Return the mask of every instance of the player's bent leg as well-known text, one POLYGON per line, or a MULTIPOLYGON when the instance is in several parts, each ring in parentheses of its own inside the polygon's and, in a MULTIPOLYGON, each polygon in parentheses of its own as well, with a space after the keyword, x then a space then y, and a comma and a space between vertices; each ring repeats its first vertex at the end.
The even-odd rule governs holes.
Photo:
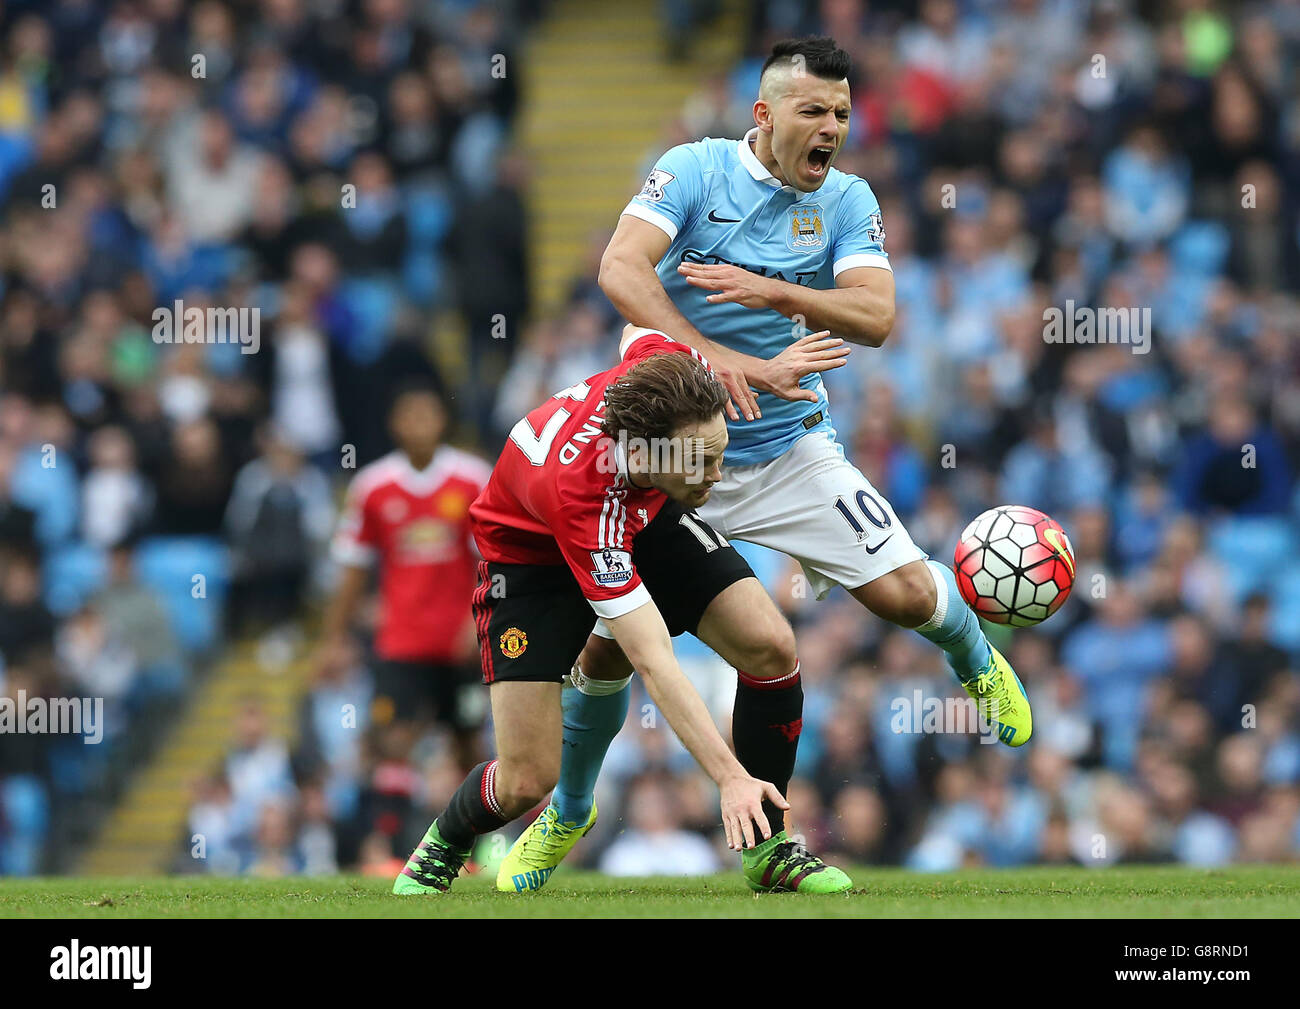
POLYGON ((872 612, 897 625, 913 629, 943 649, 960 681, 979 701, 986 700, 991 715, 996 704, 999 738, 1012 745, 1022 745, 1032 732, 1032 719, 1023 690, 1006 660, 990 647, 975 617, 959 594, 952 571, 928 558, 915 544, 889 503, 845 457, 833 437, 815 431, 797 441, 792 449, 768 463, 731 469, 714 491, 708 507, 725 515, 729 534, 797 558, 819 599, 837 585, 845 587, 872 612))
POLYGON ((1006 658, 989 644, 976 616, 961 597, 952 570, 933 560, 911 562, 850 591, 872 613, 897 625, 914 630, 944 650, 949 664, 966 691, 976 701, 981 716, 996 730, 999 740, 1014 747, 1025 744, 1032 734, 1032 711, 1024 688, 1006 658))
POLYGON ((597 810, 594 800, 594 786, 608 747, 626 719, 630 694, 631 667, 614 641, 594 634, 565 682, 562 697, 563 721, 563 748, 558 780, 551 802, 537 819, 517 838, 498 868, 497 888, 505 892, 518 893, 541 889, 574 846, 596 824, 597 810))
POLYGON ((711 600, 700 619, 696 634, 728 662, 752 679, 778 681, 791 676, 797 663, 794 633, 788 622, 756 577, 748 577, 730 584, 711 600))
POLYGON ((850 591, 852 595, 876 616, 901 627, 913 629, 920 627, 934 614, 939 591, 934 574, 925 560, 915 560, 850 591))
MULTIPOLYGON (((749 576, 726 587, 708 604, 695 633, 739 672, 732 727, 736 756, 751 775, 774 783, 784 795, 793 774, 802 724, 803 695, 793 630, 758 580, 749 576)), ((742 870, 748 886, 757 892, 835 893, 850 889, 853 881, 839 869, 821 860, 786 834, 783 811, 765 801, 764 808, 773 836, 742 854, 742 870)))
MULTIPOLYGON (((737 758, 751 775, 773 783, 784 795, 794 770, 798 743, 802 728, 803 694, 793 630, 756 578, 749 577, 727 586, 708 604, 696 630, 697 636, 737 670, 738 681, 733 711, 732 734, 737 758)), ((765 801, 764 808, 773 836, 784 832, 784 811, 765 801)))
POLYGON ((435 819, 394 884, 393 893, 401 895, 438 893, 448 890, 469 856, 477 836, 497 830, 541 800, 553 788, 559 772, 561 716, 558 682, 505 681, 491 683, 490 694, 498 758, 476 766, 457 790, 445 810, 435 819))

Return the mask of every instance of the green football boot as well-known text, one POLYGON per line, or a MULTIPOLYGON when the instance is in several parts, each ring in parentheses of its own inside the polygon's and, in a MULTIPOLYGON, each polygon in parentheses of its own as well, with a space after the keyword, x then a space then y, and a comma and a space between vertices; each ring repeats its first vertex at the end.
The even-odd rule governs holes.
POLYGON ((448 891, 470 854, 470 849, 458 850, 445 842, 439 833, 435 820, 395 881, 392 892, 397 895, 434 894, 448 891))
POLYGON ((742 869, 747 885, 756 892, 787 892, 827 894, 845 891, 852 887, 852 881, 844 872, 810 853, 802 843, 790 839, 784 830, 751 849, 742 851, 742 869))
POLYGON ((540 890, 573 846, 596 824, 597 810, 594 802, 586 824, 580 825, 560 822, 555 805, 550 804, 513 844, 500 865, 497 877, 497 889, 504 892, 517 893, 540 890))

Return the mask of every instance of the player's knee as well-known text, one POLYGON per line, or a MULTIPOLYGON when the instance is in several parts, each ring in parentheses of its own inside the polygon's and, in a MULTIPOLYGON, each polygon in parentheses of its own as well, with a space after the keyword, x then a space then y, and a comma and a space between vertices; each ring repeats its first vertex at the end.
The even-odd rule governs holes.
POLYGON ((796 660, 796 643, 794 633, 788 622, 778 613, 773 612, 769 618, 751 629, 751 633, 743 649, 744 656, 742 668, 749 676, 759 679, 774 679, 787 675, 793 670, 796 660))
POLYGON ((549 761, 540 760, 536 762, 513 762, 507 765, 499 765, 496 784, 498 797, 503 807, 516 808, 526 808, 537 804, 556 787, 559 776, 558 762, 553 767, 549 761))
POLYGON ((937 599, 937 593, 934 577, 923 561, 910 566, 905 579, 905 586, 902 591, 902 620, 897 621, 905 626, 914 627, 926 622, 934 615, 937 599))
POLYGON ((631 674, 630 664, 615 641, 593 634, 589 638, 580 656, 579 665, 583 673, 590 678, 600 680, 613 680, 622 679, 631 674))
POLYGON ((911 628, 921 625, 933 616, 937 602, 937 591, 933 575, 924 561, 917 561, 896 570, 864 587, 856 593, 872 612, 883 619, 900 626, 911 628))

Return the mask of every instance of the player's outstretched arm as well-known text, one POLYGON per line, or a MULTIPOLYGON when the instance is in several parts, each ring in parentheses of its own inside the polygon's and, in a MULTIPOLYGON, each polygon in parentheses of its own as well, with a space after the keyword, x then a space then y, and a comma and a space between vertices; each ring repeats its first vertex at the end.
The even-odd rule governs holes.
POLYGON ((790 807, 773 784, 750 777, 722 739, 702 699, 681 670, 672 651, 671 638, 657 607, 650 602, 620 617, 605 620, 629 662, 639 671, 651 697, 690 753, 720 788, 723 823, 729 848, 753 847, 756 842, 753 826, 757 822, 764 841, 772 835, 761 803, 766 798, 784 810, 790 807))
POLYGON ((658 330, 694 348, 706 357, 731 398, 727 408, 730 419, 762 417, 748 374, 762 362, 730 350, 709 340, 690 324, 669 298, 656 272, 656 267, 672 242, 662 230, 638 218, 625 214, 620 220, 602 258, 598 279, 599 285, 618 311, 633 325, 658 330))
POLYGON ((852 343, 873 347, 881 347, 892 329, 895 315, 895 286, 892 271, 864 266, 846 270, 837 277, 835 289, 823 290, 762 276, 732 265, 683 263, 677 269, 692 286, 708 292, 706 300, 713 304, 734 303, 755 309, 772 309, 791 319, 799 319, 806 328, 827 331, 852 343))
MULTIPOLYGON (((786 352, 769 361, 734 351, 706 338, 686 320, 665 292, 655 269, 670 245, 670 238, 658 228, 630 215, 623 215, 602 259, 599 280, 602 289, 622 315, 633 325, 656 329, 698 350, 707 359, 732 399, 727 411, 731 419, 762 417, 753 387, 785 399, 817 401, 816 394, 800 388, 799 381, 807 375, 844 366, 850 350, 842 340, 824 332, 793 344, 786 352)), ((741 270, 746 276, 761 280, 757 275, 741 270)))
POLYGON ((851 342, 871 347, 882 346, 892 330, 895 318, 895 281, 891 270, 871 267, 860 267, 843 271, 836 279, 836 288, 828 290, 816 290, 782 282, 772 307, 788 317, 803 316, 809 328, 827 329, 851 342))

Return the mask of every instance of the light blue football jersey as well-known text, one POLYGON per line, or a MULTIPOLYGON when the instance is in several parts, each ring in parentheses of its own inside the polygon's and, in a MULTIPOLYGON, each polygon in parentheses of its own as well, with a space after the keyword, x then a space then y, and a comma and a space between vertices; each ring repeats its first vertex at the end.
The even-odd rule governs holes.
MULTIPOLYGON (((741 141, 710 138, 672 148, 657 161, 643 188, 622 211, 661 228, 672 242, 656 271, 668 295, 689 322, 706 337, 736 351, 770 360, 797 338, 794 323, 774 310, 706 302, 709 292, 689 285, 676 269, 682 262, 735 264, 762 275, 821 289, 831 289, 838 274, 862 266, 890 269, 878 201, 864 179, 831 168, 818 191, 806 194, 773 178, 749 146, 756 129, 741 141)), ((730 441, 725 460, 727 465, 749 465, 779 457, 809 431, 827 430, 834 434, 826 393, 820 374, 805 376, 801 386, 818 392, 818 404, 787 401, 765 392, 758 395, 762 419, 729 423, 730 441)))

